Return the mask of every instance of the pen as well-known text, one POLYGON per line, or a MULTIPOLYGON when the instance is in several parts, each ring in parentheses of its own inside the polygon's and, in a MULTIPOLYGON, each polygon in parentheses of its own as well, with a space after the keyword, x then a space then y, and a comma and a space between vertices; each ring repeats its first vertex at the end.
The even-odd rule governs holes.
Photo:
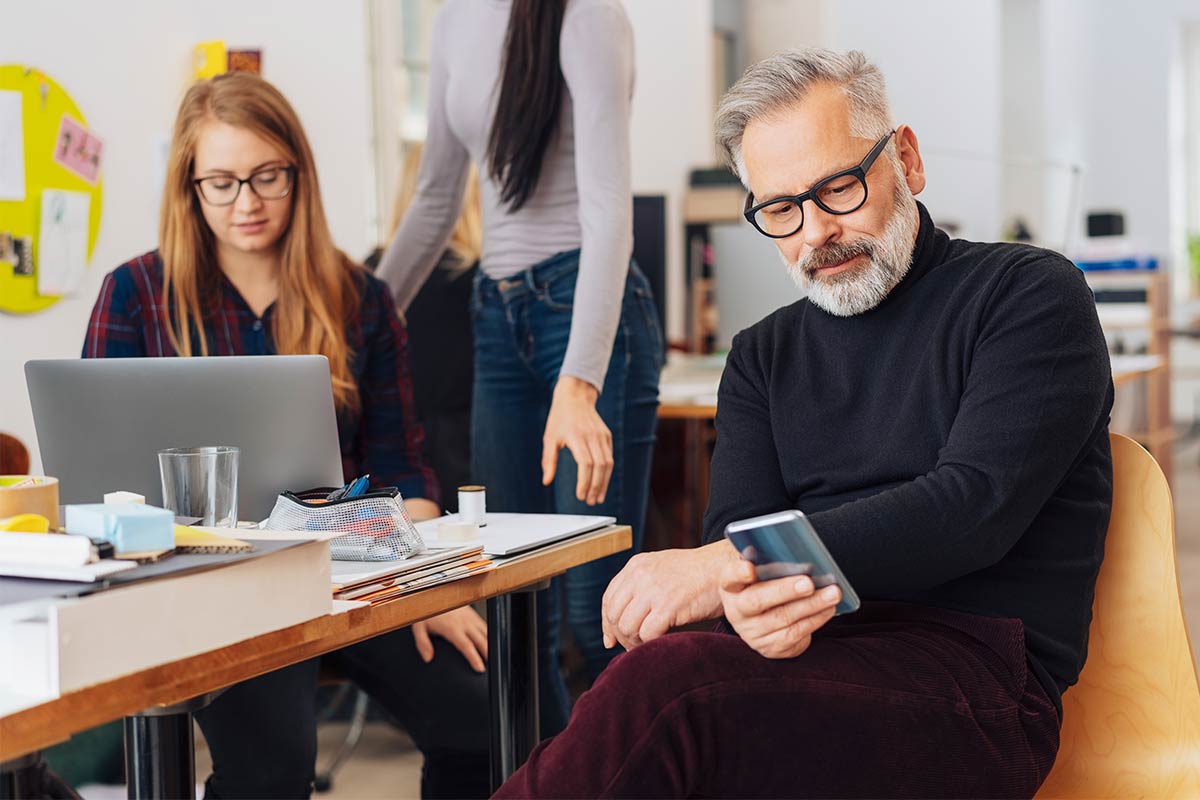
POLYGON ((326 500, 331 502, 334 501, 356 497, 364 493, 367 488, 370 475, 369 473, 355 479, 327 495, 326 500))
POLYGON ((364 494, 369 484, 369 473, 360 477, 353 482, 344 496, 348 498, 357 497, 364 494))

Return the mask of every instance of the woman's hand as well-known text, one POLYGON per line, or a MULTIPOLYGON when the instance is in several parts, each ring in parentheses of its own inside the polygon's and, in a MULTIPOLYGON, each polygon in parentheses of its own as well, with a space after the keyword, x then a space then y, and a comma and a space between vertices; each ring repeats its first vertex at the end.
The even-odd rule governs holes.
POLYGON ((441 516, 441 508, 435 503, 427 499, 414 497, 414 498, 405 498, 404 503, 410 517, 414 522, 418 522, 435 518, 441 516))
POLYGON ((569 449, 578 467, 576 498, 592 506, 604 501, 613 469, 614 459, 611 433, 595 409, 599 391, 588 382, 569 376, 561 376, 555 387, 543 439, 543 484, 548 486, 553 482, 557 467, 559 449, 565 447, 569 449))
POLYGON ((471 607, 465 606, 413 624, 412 629, 418 652, 424 662, 429 663, 433 660, 435 652, 430 636, 435 635, 445 639, 456 647, 476 672, 483 673, 488 655, 487 623, 471 607))

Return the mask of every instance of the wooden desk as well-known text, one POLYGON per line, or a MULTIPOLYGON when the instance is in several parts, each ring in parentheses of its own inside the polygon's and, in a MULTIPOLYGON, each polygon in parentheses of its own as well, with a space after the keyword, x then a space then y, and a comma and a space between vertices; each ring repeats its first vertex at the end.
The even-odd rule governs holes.
POLYGON ((1160 357, 1152 355, 1111 355, 1113 386, 1120 386, 1135 380, 1153 375, 1166 366, 1160 357))
POLYGON ((1138 431, 1116 431, 1127 435, 1142 444, 1154 457, 1170 483, 1172 476, 1172 466, 1174 433, 1170 417, 1169 394, 1170 369, 1168 360, 1163 355, 1112 355, 1112 374, 1114 387, 1118 388, 1139 381, 1144 383, 1146 388, 1146 429, 1138 431))
POLYGON ((721 355, 692 355, 672 352, 661 375, 658 419, 681 421, 683 457, 679 476, 682 492, 676 514, 682 517, 681 524, 673 525, 667 544, 672 547, 690 547, 702 540, 703 517, 707 504, 707 495, 710 478, 710 449, 716 435, 712 422, 716 414, 716 399, 725 361, 721 355))
POLYGON ((667 403, 659 406, 658 413, 658 419, 693 420, 710 420, 715 419, 717 405, 713 404, 667 403))
POLYGON ((473 577, 447 583, 402 598, 317 619, 69 693, 46 703, 0 718, 0 764, 62 741, 91 727, 152 708, 172 706, 288 665, 291 665, 482 599, 488 599, 489 635, 489 685, 491 697, 493 734, 493 777, 506 777, 522 762, 537 739, 536 621, 532 587, 568 569, 631 547, 631 529, 627 526, 611 526, 505 560, 492 570, 473 577))

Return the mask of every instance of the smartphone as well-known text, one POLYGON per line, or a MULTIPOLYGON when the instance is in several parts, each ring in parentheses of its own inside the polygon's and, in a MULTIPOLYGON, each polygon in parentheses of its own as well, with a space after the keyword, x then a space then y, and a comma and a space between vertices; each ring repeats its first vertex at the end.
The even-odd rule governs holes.
POLYGON ((842 597, 836 608, 837 615, 854 612, 862 605, 859 598, 803 513, 797 510, 789 510, 729 523, 724 533, 744 559, 756 565, 756 575, 760 581, 796 575, 808 575, 818 589, 834 583, 841 588, 842 597))

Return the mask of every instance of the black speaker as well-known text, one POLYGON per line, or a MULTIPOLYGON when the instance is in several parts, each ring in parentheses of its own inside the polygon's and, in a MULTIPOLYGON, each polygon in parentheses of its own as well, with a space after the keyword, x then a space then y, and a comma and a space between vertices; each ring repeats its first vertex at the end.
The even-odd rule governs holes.
POLYGON ((633 197, 633 256, 647 278, 653 292, 664 342, 666 341, 665 326, 666 264, 666 197, 661 195, 645 195, 633 197))
POLYGON ((1125 232, 1124 217, 1121 212, 1107 211, 1105 212, 1091 212, 1087 214, 1087 237, 1123 236, 1125 232))

